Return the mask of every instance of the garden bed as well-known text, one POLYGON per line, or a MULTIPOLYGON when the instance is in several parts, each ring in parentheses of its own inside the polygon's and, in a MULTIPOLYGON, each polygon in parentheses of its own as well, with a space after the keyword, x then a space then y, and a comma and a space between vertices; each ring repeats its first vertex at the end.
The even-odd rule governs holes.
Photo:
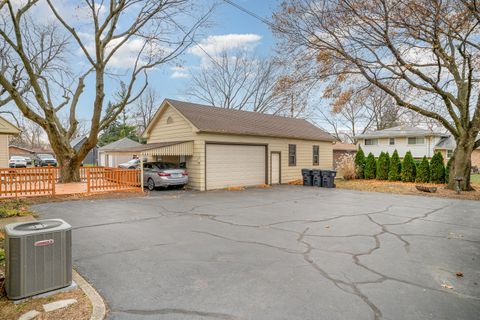
POLYGON ((416 185, 420 185, 417 183, 394 182, 379 180, 366 180, 360 179, 350 180, 336 179, 335 181, 337 188, 357 190, 365 191, 404 194, 428 196, 472 200, 480 200, 480 184, 472 184, 476 191, 463 192, 459 195, 453 190, 446 189, 444 184, 423 184, 427 186, 437 187, 437 192, 433 193, 427 193, 416 190, 416 185))

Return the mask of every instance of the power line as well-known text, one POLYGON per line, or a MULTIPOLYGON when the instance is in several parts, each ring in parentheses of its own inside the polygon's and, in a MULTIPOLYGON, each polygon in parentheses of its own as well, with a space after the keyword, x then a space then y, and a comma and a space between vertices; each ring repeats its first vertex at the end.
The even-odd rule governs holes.
POLYGON ((226 72, 225 68, 213 57, 193 38, 189 32, 185 31, 185 29, 175 22, 173 19, 169 18, 172 23, 174 23, 190 40, 191 41, 198 46, 198 47, 211 61, 224 71, 226 72))
POLYGON ((230 0, 222 0, 226 3, 229 4, 234 7, 235 7, 239 10, 247 14, 260 21, 273 28, 275 28, 275 27, 271 22, 264 18, 245 8, 230 0))

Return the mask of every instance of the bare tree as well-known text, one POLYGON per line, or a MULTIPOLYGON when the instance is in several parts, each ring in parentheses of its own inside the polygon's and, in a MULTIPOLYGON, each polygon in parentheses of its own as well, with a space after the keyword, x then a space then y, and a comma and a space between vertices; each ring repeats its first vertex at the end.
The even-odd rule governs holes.
POLYGON ((156 90, 151 87, 144 91, 144 92, 134 104, 133 107, 133 112, 135 117, 135 121, 138 128, 138 134, 140 135, 146 128, 152 119, 155 113, 160 105, 159 96, 156 90))
POLYGON ((264 59, 258 58, 244 51, 240 51, 232 54, 224 51, 211 58, 214 60, 203 66, 198 70, 191 73, 191 83, 187 93, 191 96, 203 102, 223 108, 253 111, 263 113, 277 113, 281 111, 278 107, 279 92, 276 90, 277 82, 279 75, 279 67, 273 59, 264 59))
POLYGON ((86 155, 97 143, 98 134, 120 115, 124 109, 138 98, 148 85, 147 72, 178 57, 193 41, 194 32, 204 20, 206 15, 196 19, 189 15, 192 10, 192 0, 113 0, 107 1, 83 0, 81 8, 85 17, 84 21, 76 21, 60 10, 53 0, 27 0, 22 2, 7 0, 0 0, 0 46, 7 62, 4 66, 6 72, 0 73, 0 86, 25 117, 40 125, 45 131, 61 167, 61 182, 79 181, 79 166, 86 155), (86 141, 78 151, 69 146, 78 129, 77 110, 86 85, 93 84, 94 98, 88 102, 82 101, 82 107, 91 109, 90 130, 86 141), (54 18, 54 22, 46 25, 33 18, 35 6, 45 5, 54 18), (193 23, 187 28, 180 25, 179 20, 187 15, 193 23), (127 61, 118 61, 121 50, 130 50, 127 61), (61 125, 60 113, 68 113, 68 126, 61 125), (27 90, 24 94, 18 87, 18 79, 24 80, 27 90), (107 84, 116 94, 107 99, 107 84), (104 112, 108 101, 113 105, 109 113, 104 112), (118 72, 119 65, 123 63, 126 72, 118 72))
POLYGON ((13 136, 9 139, 11 144, 21 146, 32 149, 35 148, 40 148, 44 146, 45 133, 43 129, 37 124, 23 117, 19 121, 18 126, 21 131, 18 135, 13 136))
POLYGON ((454 136, 457 146, 454 152, 450 175, 449 188, 454 187, 456 177, 463 177, 462 189, 471 190, 470 180, 471 152, 480 145, 480 141, 477 137, 480 130, 480 103, 478 86, 479 74, 478 61, 480 50, 478 39, 480 24, 480 3, 475 0, 433 0, 401 0, 397 1, 379 0, 287 0, 274 16, 277 34, 281 37, 283 50, 291 56, 304 61, 308 60, 312 77, 321 80, 331 80, 341 77, 366 81, 382 90, 393 98, 397 105, 438 121, 454 136))

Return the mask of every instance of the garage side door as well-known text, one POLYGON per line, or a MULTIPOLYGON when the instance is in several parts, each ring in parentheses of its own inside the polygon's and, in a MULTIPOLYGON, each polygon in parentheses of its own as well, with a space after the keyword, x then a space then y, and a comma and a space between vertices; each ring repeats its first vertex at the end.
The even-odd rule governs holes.
POLYGON ((233 145, 211 144, 206 144, 206 186, 207 190, 218 189, 233 186, 252 186, 265 183, 265 174, 266 170, 265 155, 265 146, 233 145))

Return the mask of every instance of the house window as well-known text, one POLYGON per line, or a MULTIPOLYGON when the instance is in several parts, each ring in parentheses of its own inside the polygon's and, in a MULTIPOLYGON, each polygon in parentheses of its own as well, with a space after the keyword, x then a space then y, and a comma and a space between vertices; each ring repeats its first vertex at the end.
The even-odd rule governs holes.
POLYGON ((446 154, 446 158, 449 159, 453 156, 453 150, 447 150, 446 154))
POLYGON ((389 141, 389 145, 395 145, 395 138, 390 138, 389 141))
POLYGON ((173 123, 173 119, 170 115, 167 119, 167 124, 172 124, 173 123))
POLYGON ((424 138, 422 137, 409 137, 408 140, 408 144, 411 145, 419 145, 424 144, 424 138))
POLYGON ((378 145, 378 139, 365 139, 365 145, 378 145))
POLYGON ((313 145, 313 150, 312 148, 313 156, 313 165, 319 165, 319 146, 317 145, 313 145))
POLYGON ((289 166, 296 166, 296 145, 294 144, 289 144, 288 147, 288 155, 289 166))

